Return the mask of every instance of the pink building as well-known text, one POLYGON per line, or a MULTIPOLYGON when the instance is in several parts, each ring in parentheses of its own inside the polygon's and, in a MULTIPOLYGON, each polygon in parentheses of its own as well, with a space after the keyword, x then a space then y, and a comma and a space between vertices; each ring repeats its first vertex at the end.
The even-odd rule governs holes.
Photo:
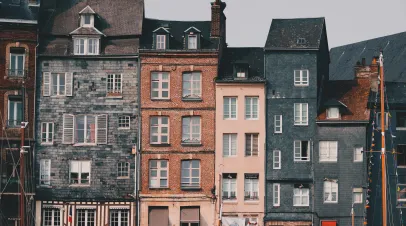
POLYGON ((216 174, 216 189, 218 199, 217 212, 217 219, 222 221, 222 226, 228 226, 236 223, 240 226, 253 225, 263 225, 265 186, 265 84, 263 69, 263 50, 259 48, 228 48, 225 52, 220 71, 220 76, 216 81, 216 156, 215 160, 216 174))

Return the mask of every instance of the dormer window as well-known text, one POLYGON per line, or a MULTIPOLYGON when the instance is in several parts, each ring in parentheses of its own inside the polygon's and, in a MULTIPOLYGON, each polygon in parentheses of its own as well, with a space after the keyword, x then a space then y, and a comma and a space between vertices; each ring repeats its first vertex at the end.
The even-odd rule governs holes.
POLYGON ((244 79, 248 77, 248 68, 249 68, 248 64, 236 64, 235 67, 235 77, 240 79, 244 79))
POLYGON ((330 119, 339 119, 340 116, 339 109, 338 107, 332 107, 328 109, 327 112, 327 118, 330 119))
POLYGON ((99 39, 97 38, 74 38, 74 54, 77 55, 98 55, 99 53, 99 39))
POLYGON ((79 15, 81 15, 81 21, 80 26, 83 27, 94 27, 94 18, 95 12, 91 8, 90 6, 86 6, 83 10, 79 12, 79 15))
POLYGON ((306 39, 304 38, 298 38, 297 40, 297 44, 306 44, 306 39))
POLYGON ((91 23, 91 15, 86 15, 82 16, 84 17, 84 25, 90 25, 91 23))
POLYGON ((188 49, 197 49, 197 35, 188 35, 188 49))
POLYGON ((156 49, 166 49, 166 35, 156 35, 156 49))

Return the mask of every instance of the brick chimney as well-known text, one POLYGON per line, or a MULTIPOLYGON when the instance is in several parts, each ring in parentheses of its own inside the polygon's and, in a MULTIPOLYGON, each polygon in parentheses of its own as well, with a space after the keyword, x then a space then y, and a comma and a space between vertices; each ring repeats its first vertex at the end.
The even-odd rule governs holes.
POLYGON ((371 90, 374 92, 377 92, 379 87, 378 78, 379 74, 378 73, 378 68, 377 57, 373 57, 372 61, 370 65, 365 65, 365 58, 362 59, 362 63, 358 62, 356 66, 355 67, 355 79, 369 79, 370 83, 371 90))
POLYGON ((226 3, 225 3, 220 0, 215 0, 215 1, 211 3, 211 37, 224 37, 225 40, 226 20, 226 18, 224 14, 224 10, 226 7, 226 3))

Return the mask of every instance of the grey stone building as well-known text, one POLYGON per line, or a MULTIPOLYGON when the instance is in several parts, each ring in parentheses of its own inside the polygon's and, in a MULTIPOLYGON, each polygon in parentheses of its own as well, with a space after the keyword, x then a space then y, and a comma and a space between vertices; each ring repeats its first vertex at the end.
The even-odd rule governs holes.
MULTIPOLYGON (((386 36, 338 47, 331 49, 330 80, 351 80, 354 76, 354 66, 358 61, 365 62, 374 62, 371 66, 358 65, 359 70, 361 69, 371 78, 378 76, 378 67, 376 60, 379 55, 379 51, 383 50, 385 76, 385 118, 386 122, 385 131, 385 147, 387 151, 387 207, 388 211, 387 216, 388 225, 405 225, 406 219, 405 215, 406 201, 406 127, 406 80, 404 63, 406 59, 406 32, 402 32, 397 34, 386 36)), ((377 87, 372 86, 368 103, 370 111, 370 123, 366 135, 366 139, 369 140, 366 150, 373 150, 379 152, 367 153, 366 158, 368 179, 365 188, 364 206, 363 210, 357 209, 356 216, 363 214, 365 222, 369 225, 382 225, 382 219, 381 157, 380 159, 381 140, 380 119, 380 94, 377 87)))
POLYGON ((37 185, 36 190, 36 225, 118 225, 122 226, 135 225, 136 219, 136 180, 136 159, 135 154, 138 130, 138 49, 144 14, 144 2, 140 0, 122 0, 118 5, 106 0, 66 1, 45 0, 41 2, 40 37, 37 77, 37 92, 36 115, 37 119, 36 170, 37 185))
POLYGON ((315 189, 314 174, 316 123, 323 85, 328 76, 329 55, 325 23, 324 18, 308 18, 304 19, 273 19, 265 46, 265 75, 267 80, 266 115, 266 129, 267 133, 266 142, 266 198, 265 219, 266 225, 312 225, 314 208, 314 193, 315 189))

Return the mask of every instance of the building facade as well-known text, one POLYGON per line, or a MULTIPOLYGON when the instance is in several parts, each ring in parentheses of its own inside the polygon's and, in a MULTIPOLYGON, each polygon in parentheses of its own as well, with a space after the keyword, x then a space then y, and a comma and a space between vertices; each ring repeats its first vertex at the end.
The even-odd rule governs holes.
POLYGON ((315 193, 314 175, 316 119, 318 113, 323 85, 327 79, 328 73, 329 56, 327 38, 324 18, 309 18, 305 19, 273 19, 265 46, 265 75, 267 80, 266 111, 266 148, 267 152, 266 161, 266 214, 264 219, 267 225, 313 225, 314 199, 315 193))
POLYGON ((160 226, 164 225, 183 226, 199 225, 206 226, 215 224, 215 202, 216 204, 214 177, 215 169, 215 107, 215 85, 214 81, 218 73, 218 59, 224 42, 225 26, 225 17, 223 13, 226 4, 218 0, 212 3, 212 21, 167 21, 151 19, 145 19, 144 24, 142 46, 140 50, 141 68, 140 82, 141 86, 141 153, 140 226, 160 226))
POLYGON ((314 169, 315 193, 314 202, 316 215, 313 225, 329 226, 342 225, 350 225, 352 213, 354 213, 354 225, 363 225, 364 220, 365 198, 367 194, 367 157, 366 152, 370 146, 370 141, 366 135, 370 129, 369 122, 370 115, 367 103, 368 103, 371 85, 377 79, 377 64, 369 66, 360 65, 355 68, 355 74, 353 80, 332 80, 327 82, 323 94, 323 98, 317 121, 317 132, 315 142, 314 169))
POLYGON ((135 152, 138 134, 138 47, 143 24, 144 4, 142 0, 125 0, 113 5, 108 1, 100 0, 78 1, 41 1, 40 38, 37 80, 37 103, 36 107, 37 121, 36 126, 37 130, 36 171, 37 184, 36 203, 36 225, 136 225, 136 163, 135 152), (116 15, 121 15, 128 23, 117 20, 116 15))
POLYGON ((32 211, 34 206, 33 199, 35 183, 33 178, 35 118, 34 110, 35 100, 35 90, 37 30, 37 13, 40 5, 35 1, 30 1, 26 0, 17 2, 9 0, 1 2, 0 13, 0 105, 1 106, 0 117, 1 130, 0 135, 0 173, 1 177, 0 186, 1 193, 0 200, 1 225, 15 225, 19 224, 21 219, 28 224, 32 222, 33 218, 32 211), (20 197, 24 197, 23 198, 25 215, 20 216, 20 197), (29 123, 24 126, 24 138, 22 138, 22 132, 21 128, 22 122, 29 123), (22 179, 25 183, 20 183, 22 179), (19 193, 23 192, 22 196, 19 193))
POLYGON ((222 225, 259 225, 263 226, 263 221, 265 189, 265 176, 264 172, 265 154, 265 82, 263 61, 264 57, 262 48, 227 48, 221 60, 221 67, 220 74, 216 81, 216 143, 215 147, 216 153, 216 172, 215 177, 218 201, 217 212, 217 219, 222 221, 222 225))

